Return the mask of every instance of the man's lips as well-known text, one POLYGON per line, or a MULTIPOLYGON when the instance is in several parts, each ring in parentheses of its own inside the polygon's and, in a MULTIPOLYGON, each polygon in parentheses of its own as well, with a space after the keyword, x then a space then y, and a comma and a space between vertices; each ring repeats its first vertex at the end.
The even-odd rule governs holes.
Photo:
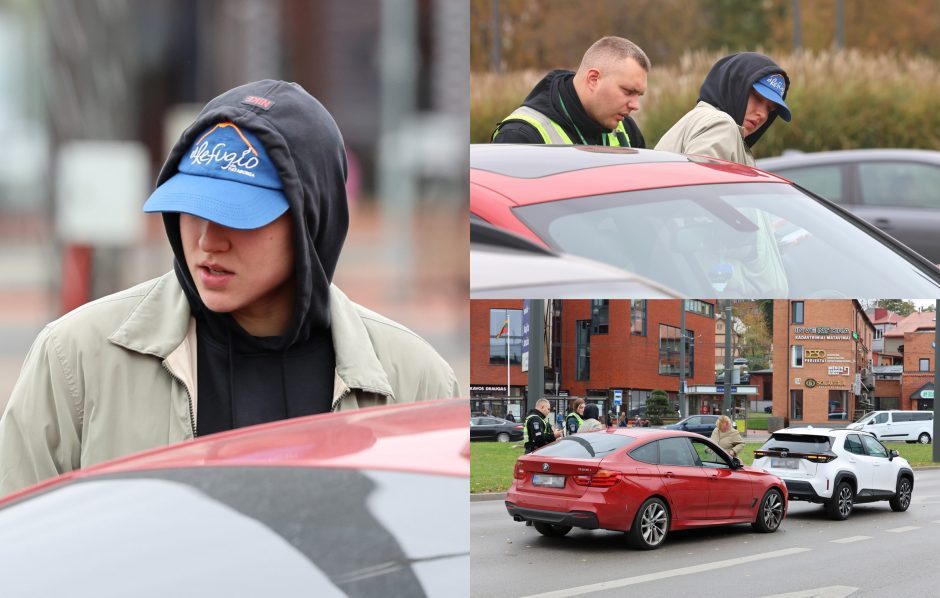
POLYGON ((197 265, 199 280, 208 288, 218 288, 225 285, 234 275, 234 272, 228 270, 217 264, 204 262, 197 265))

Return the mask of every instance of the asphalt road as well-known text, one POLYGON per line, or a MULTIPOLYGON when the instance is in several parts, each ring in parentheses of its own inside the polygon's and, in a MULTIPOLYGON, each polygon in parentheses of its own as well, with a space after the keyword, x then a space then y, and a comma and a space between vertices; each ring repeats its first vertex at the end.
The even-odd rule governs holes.
POLYGON ((795 502, 790 505, 789 513, 776 534, 757 534, 748 524, 672 533, 660 549, 641 552, 628 547, 621 532, 574 530, 559 540, 542 537, 534 528, 511 520, 501 500, 470 503, 471 559, 471 596, 500 597, 556 596, 733 597, 818 597, 823 598, 875 596, 932 597, 940 595, 940 570, 934 562, 940 546, 940 470, 916 470, 912 504, 906 513, 894 513, 886 502, 859 505, 847 521, 837 522, 827 519, 820 505, 795 502))

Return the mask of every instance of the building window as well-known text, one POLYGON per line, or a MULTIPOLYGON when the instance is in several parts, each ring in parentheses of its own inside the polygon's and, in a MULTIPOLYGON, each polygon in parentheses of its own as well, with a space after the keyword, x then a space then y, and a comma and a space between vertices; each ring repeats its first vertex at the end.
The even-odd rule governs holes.
POLYGON ((848 420, 848 392, 839 390, 830 390, 828 400, 828 419, 833 420, 848 420))
POLYGON ((590 376, 590 350, 591 320, 579 320, 575 323, 577 327, 576 332, 576 380, 588 380, 590 376))
POLYGON ((647 336, 647 300, 632 300, 631 307, 631 335, 647 336))
POLYGON ((804 301, 792 301, 791 304, 791 324, 804 324, 804 301))
MULTIPOLYGON (((659 329, 660 338, 659 353, 659 375, 679 375, 681 359, 681 342, 680 329, 669 325, 660 324, 659 329)), ((686 376, 694 376, 694 332, 686 329, 686 368, 686 376)))
POLYGON ((791 410, 790 417, 794 420, 803 420, 803 390, 790 390, 791 410))
POLYGON ((930 362, 929 358, 919 358, 919 371, 924 372, 930 372, 930 362))
POLYGON ((609 327, 609 300, 591 300, 591 334, 607 334, 609 327))
POLYGON ((878 340, 882 338, 883 336, 883 332, 884 332, 882 328, 875 328, 874 335, 874 340, 878 340))
POLYGON ((714 305, 700 300, 684 300, 686 311, 705 316, 714 319, 714 305))
POLYGON ((791 366, 795 368, 802 368, 804 364, 804 354, 802 345, 793 345, 791 348, 791 366))
POLYGON ((521 365, 522 345, 522 309, 490 309, 490 364, 505 365, 507 361, 507 348, 510 363, 521 365))

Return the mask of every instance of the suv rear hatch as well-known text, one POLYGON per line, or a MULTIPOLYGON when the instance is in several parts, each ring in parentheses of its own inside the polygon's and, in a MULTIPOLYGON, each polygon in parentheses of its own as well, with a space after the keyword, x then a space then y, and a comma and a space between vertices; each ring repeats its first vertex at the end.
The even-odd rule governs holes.
POLYGON ((832 439, 828 436, 816 434, 795 434, 778 432, 773 434, 771 438, 759 449, 754 452, 754 466, 762 468, 782 478, 810 478, 815 477, 819 463, 827 463, 837 457, 832 450, 832 439))
POLYGON ((608 488, 620 483, 620 473, 603 468, 603 459, 615 451, 632 443, 636 439, 625 435, 599 432, 568 436, 519 459, 514 467, 514 475, 517 491, 571 498, 582 497, 589 487, 608 488))

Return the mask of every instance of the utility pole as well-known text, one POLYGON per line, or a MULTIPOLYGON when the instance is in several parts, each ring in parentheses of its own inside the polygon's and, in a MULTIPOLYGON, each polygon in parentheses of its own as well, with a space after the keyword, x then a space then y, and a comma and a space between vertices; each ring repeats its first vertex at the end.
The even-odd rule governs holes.
POLYGON ((940 327, 937 322, 937 315, 940 314, 940 298, 935 303, 935 329, 934 352, 934 360, 933 364, 934 370, 934 390, 933 409, 934 413, 933 422, 933 430, 932 453, 934 462, 940 462, 940 444, 937 440, 940 433, 940 423, 937 416, 938 412, 937 405, 937 389, 940 388, 940 368, 937 360, 940 355, 940 327))
POLYGON ((724 311, 725 313, 725 360, 724 375, 725 373, 724 390, 723 413, 730 417, 732 413, 732 395, 731 391, 733 377, 732 340, 731 336, 733 331, 732 314, 732 310, 730 301, 726 300, 724 311))
POLYGON ((543 344, 545 328, 544 323, 544 301, 540 299, 531 299, 527 301, 529 308, 528 351, 528 378, 527 395, 525 403, 525 413, 534 408, 536 401, 544 396, 544 348, 543 344))
POLYGON ((686 385, 686 340, 685 329, 686 325, 685 318, 686 308, 684 298, 680 302, 680 358, 679 381, 679 388, 678 393, 680 410, 680 414, 684 419, 688 414, 688 410, 687 399, 685 391, 686 385))

